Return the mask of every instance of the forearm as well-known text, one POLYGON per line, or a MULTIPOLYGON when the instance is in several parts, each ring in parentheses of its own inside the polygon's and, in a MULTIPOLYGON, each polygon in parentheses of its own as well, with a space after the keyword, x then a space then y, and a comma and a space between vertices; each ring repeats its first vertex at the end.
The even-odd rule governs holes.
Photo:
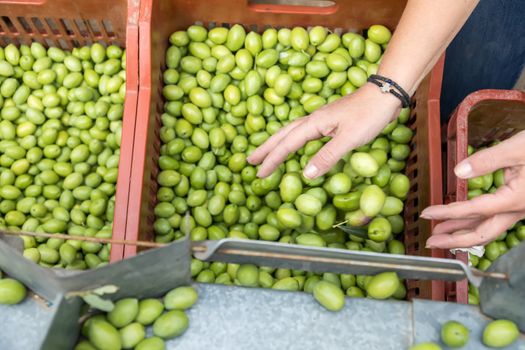
POLYGON ((409 0, 400 21, 384 55, 381 62, 378 73, 394 80, 412 95, 421 81, 431 69, 440 56, 466 21, 480 0, 409 0))

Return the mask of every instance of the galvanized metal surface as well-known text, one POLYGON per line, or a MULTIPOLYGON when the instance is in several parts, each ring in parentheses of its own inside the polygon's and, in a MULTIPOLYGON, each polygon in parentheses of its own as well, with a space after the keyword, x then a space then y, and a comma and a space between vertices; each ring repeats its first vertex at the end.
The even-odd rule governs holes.
POLYGON ((5 236, 0 233, 0 269, 9 275, 14 277, 21 282, 47 300, 56 300, 60 294, 60 289, 53 273, 49 269, 45 269, 35 264, 22 256, 22 240, 17 237, 5 236))
POLYGON ((280 267, 319 272, 327 272, 372 275, 386 271, 395 271, 401 278, 414 279, 427 279, 457 281, 466 278, 477 287, 485 277, 507 279, 506 275, 495 273, 489 274, 467 266, 459 260, 430 258, 424 257, 358 251, 342 249, 322 248, 252 240, 224 239, 223 240, 194 242, 193 251, 196 258, 206 261, 220 261, 234 263, 253 263, 259 266, 265 266, 280 267))
POLYGON ((17 305, 8 306, 6 305, 0 305, 0 349, 17 350, 34 349, 38 349, 39 344, 43 343, 49 326, 57 310, 56 304, 49 304, 41 299, 33 296, 26 298, 25 301, 17 305))
MULTIPOLYGON (((480 342, 482 331, 489 319, 482 315, 477 307, 450 303, 416 300, 412 302, 394 301, 383 301, 347 298, 345 308, 336 314, 323 309, 310 294, 201 284, 196 286, 199 292, 199 301, 188 312, 190 327, 183 336, 167 342, 167 349, 195 350, 202 349, 226 350, 236 349, 271 350, 275 349, 304 350, 346 350, 351 349, 382 350, 407 350, 413 343, 427 341, 439 342, 439 332, 442 324, 450 319, 460 321, 470 329, 470 341, 464 350, 487 349, 480 342)), ((0 349, 19 350, 36 350, 50 316, 48 311, 29 299, 17 306, 0 306, 0 349)), ((509 350, 525 350, 524 335, 509 350)))
POLYGON ((71 292, 90 291, 106 285, 113 285, 118 288, 117 293, 103 296, 111 301, 127 297, 143 298, 157 296, 177 286, 189 284, 191 280, 190 275, 190 239, 180 240, 164 247, 147 251, 132 258, 88 271, 78 271, 42 268, 22 256, 20 249, 20 239, 6 238, 0 235, 0 269, 21 282, 45 300, 50 301, 51 307, 44 312, 40 309, 42 305, 36 307, 32 298, 17 306, 0 306, 0 349, 19 350, 33 349, 52 350, 71 349, 76 341, 79 329, 78 322, 82 300, 78 297, 68 297, 71 292), (3 327, 4 323, 13 325, 18 331, 3 327), (26 322, 34 316, 37 323, 33 327, 33 322, 26 322), (29 334, 25 334, 27 328, 31 330, 29 334), (32 332, 38 332, 35 337, 32 332), (16 310, 12 317, 12 310, 16 310))
MULTIPOLYGON (((366 299, 347 299, 347 305, 341 312, 335 313, 323 310, 309 294, 213 285, 198 285, 200 297, 198 303, 188 312, 192 324, 185 336, 170 341, 168 348, 187 349, 355 349, 406 349, 414 342, 437 341, 441 323, 451 319, 461 321, 471 329, 473 342, 468 349, 484 349, 479 341, 482 330, 488 319, 476 308, 466 305, 421 301, 408 302, 396 301, 378 301, 366 299)), ((0 306, 0 349, 48 349, 52 350, 71 349, 79 332, 80 298, 63 298, 68 292, 93 289, 108 284, 118 285, 119 291, 107 298, 114 300, 130 296, 141 298, 157 296, 176 286, 189 283, 190 241, 186 239, 155 250, 151 250, 122 262, 84 272, 44 269, 23 258, 19 251, 19 241, 10 240, 9 244, 0 237, 0 268, 54 302, 49 307, 30 298, 18 306, 0 306)), ((510 283, 490 283, 482 299, 485 304, 494 304, 489 309, 495 312, 513 310, 512 315, 521 315, 525 275, 521 269, 525 250, 524 245, 503 256, 493 269, 513 274, 510 283)), ((226 240, 205 243, 216 248, 209 256, 230 261, 234 255, 237 262, 253 262, 253 256, 236 253, 261 251, 265 244, 246 244, 251 241, 226 240)), ((263 265, 287 266, 307 270, 318 270, 319 266, 304 258, 325 254, 323 249, 295 246, 291 249, 272 246, 272 252, 289 253, 304 260, 288 260, 281 256, 281 262, 266 256, 263 265)), ((416 259, 425 267, 451 269, 450 259, 442 261, 392 256, 399 264, 416 259)), ((392 263, 392 259, 382 260, 384 256, 369 253, 359 255, 359 261, 392 263)), ((524 337, 510 349, 525 349, 524 337)), ((332 250, 343 259, 348 251, 332 250)), ((464 272, 464 266, 455 265, 457 271, 464 272)), ((367 269, 362 263, 358 268, 367 269)))
POLYGON ((80 325, 79 318, 83 304, 83 300, 77 297, 71 298, 63 297, 56 304, 56 311, 50 324, 45 333, 46 335, 43 341, 40 345, 40 350, 51 350, 72 349, 76 343, 80 329, 80 325))
MULTIPOLYGON (((453 320, 461 322, 470 330, 469 343, 460 349, 464 350, 471 350, 494 349, 483 346, 482 337, 483 330, 488 323, 492 320, 481 313, 478 307, 467 305, 463 305, 452 303, 427 301, 423 300, 417 300, 413 302, 413 317, 414 339, 415 343, 430 341, 439 343, 441 325, 448 321, 453 320)), ((525 336, 522 334, 518 341, 511 346, 504 348, 507 350, 525 350, 525 336)), ((443 349, 449 349, 443 345, 443 349)))
POLYGON ((24 258, 18 250, 11 245, 17 243, 11 236, 8 242, 0 234, 0 269, 24 283, 29 288, 48 300, 55 300, 60 296, 72 291, 78 291, 91 290, 109 284, 115 285, 120 289, 110 297, 114 300, 129 296, 144 297, 164 292, 177 285, 190 283, 190 265, 191 261, 190 250, 190 243, 188 239, 180 240, 164 247, 147 251, 132 258, 101 267, 93 270, 79 271, 44 268, 24 258))
POLYGON ((300 350, 374 349, 389 350, 407 349, 412 339, 411 304, 407 302, 384 302, 366 299, 347 299, 344 309, 336 313, 325 310, 313 299, 312 295, 298 292, 291 292, 210 285, 199 285, 199 301, 188 313, 190 320, 190 327, 184 336, 168 342, 168 349, 203 349, 226 350, 236 349, 267 350, 275 349, 300 350), (381 334, 389 334, 386 338, 381 334))

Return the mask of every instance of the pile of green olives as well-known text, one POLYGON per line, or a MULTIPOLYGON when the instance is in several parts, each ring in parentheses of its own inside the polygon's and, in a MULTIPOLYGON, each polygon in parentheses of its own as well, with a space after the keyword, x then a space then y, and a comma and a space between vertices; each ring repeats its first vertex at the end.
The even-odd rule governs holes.
POLYGON ((82 336, 74 350, 93 350, 98 349, 117 350, 124 349, 147 350, 165 350, 165 340, 181 336, 189 328, 189 319, 185 312, 197 302, 198 293, 191 285, 174 288, 160 299, 156 298, 150 298, 139 300, 135 298, 127 298, 117 301, 110 312, 97 314, 84 321, 82 328, 82 336), (149 326, 152 332, 146 332, 149 326), (147 335, 152 333, 152 337, 147 335))
MULTIPOLYGON (((262 240, 322 247, 404 254, 404 244, 395 237, 404 231, 403 208, 410 186, 409 178, 403 173, 410 154, 413 131, 408 125, 411 110, 405 109, 371 142, 347 154, 325 176, 312 180, 302 176, 304 167, 315 153, 327 142, 328 138, 310 141, 264 180, 256 176, 258 168, 247 163, 247 157, 271 136, 288 123, 355 91, 365 84, 369 75, 375 74, 392 33, 382 25, 371 26, 364 36, 357 33, 334 34, 324 27, 267 29, 263 33, 247 32, 243 26, 236 24, 229 28, 221 27, 210 29, 195 25, 170 35, 163 75, 164 112, 161 116, 158 187, 154 226, 155 240, 162 243, 170 242, 187 234, 194 240, 232 238, 262 240), (368 240, 349 236, 333 226, 342 221, 351 226, 364 227, 368 230, 368 240), (190 212, 189 222, 182 218, 190 212)), ((388 293, 377 293, 376 287, 367 287, 371 277, 325 273, 320 275, 302 271, 200 261, 193 259, 192 273, 196 281, 312 292, 321 300, 334 289, 322 284, 314 291, 317 281, 328 281, 340 289, 338 295, 405 298, 406 290, 395 274, 381 277, 389 285, 388 293)), ((336 303, 328 308, 336 310, 340 305, 336 303)))
MULTIPOLYGON (((122 49, 113 45, 105 47, 98 43, 68 51, 55 47, 46 48, 36 41, 29 46, 10 44, 0 50, 0 228, 15 231, 58 233, 80 236, 111 238, 122 129, 123 108, 126 89, 126 56, 122 49)), ((93 268, 108 263, 110 246, 97 243, 58 239, 35 238, 24 236, 25 256, 44 267, 61 267, 75 269, 93 268)))

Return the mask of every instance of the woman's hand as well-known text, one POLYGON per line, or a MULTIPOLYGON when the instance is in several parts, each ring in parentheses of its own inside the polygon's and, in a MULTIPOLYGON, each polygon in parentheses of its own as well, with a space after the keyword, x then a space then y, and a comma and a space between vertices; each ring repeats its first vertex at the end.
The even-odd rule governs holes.
POLYGON ((505 185, 501 186, 495 193, 482 195, 471 200, 429 207, 422 212, 421 217, 426 219, 445 220, 434 228, 432 237, 427 240, 427 248, 459 248, 485 244, 495 239, 516 222, 525 217, 525 130, 512 137, 492 147, 477 152, 456 166, 455 172, 458 177, 468 179, 491 173, 499 169, 505 169, 505 185))
POLYGON ((397 116, 400 110, 401 102, 391 94, 383 94, 379 88, 368 82, 354 93, 319 109, 310 115, 297 120, 291 123, 272 136, 249 156, 248 161, 252 164, 261 164, 257 175, 262 178, 269 175, 286 159, 289 154, 298 150, 308 141, 327 136, 332 138, 310 161, 304 169, 304 176, 311 179, 321 176, 327 172, 349 151, 367 143, 379 134, 385 126, 397 116))

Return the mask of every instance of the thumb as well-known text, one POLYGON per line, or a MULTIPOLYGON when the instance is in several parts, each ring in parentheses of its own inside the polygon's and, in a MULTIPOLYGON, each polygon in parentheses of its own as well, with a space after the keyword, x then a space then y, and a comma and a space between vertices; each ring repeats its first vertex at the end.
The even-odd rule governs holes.
POLYGON ((340 136, 336 136, 320 149, 311 160, 310 160, 305 168, 303 173, 306 178, 313 179, 323 175, 331 169, 347 152, 355 146, 347 143, 344 137, 340 136))
POLYGON ((511 138, 496 145, 482 150, 473 154, 469 157, 458 164, 454 169, 455 173, 458 177, 466 179, 480 176, 491 173, 499 169, 510 167, 521 163, 520 158, 523 157, 522 152, 525 145, 524 138, 525 135, 516 135, 515 137, 520 139, 511 138))

